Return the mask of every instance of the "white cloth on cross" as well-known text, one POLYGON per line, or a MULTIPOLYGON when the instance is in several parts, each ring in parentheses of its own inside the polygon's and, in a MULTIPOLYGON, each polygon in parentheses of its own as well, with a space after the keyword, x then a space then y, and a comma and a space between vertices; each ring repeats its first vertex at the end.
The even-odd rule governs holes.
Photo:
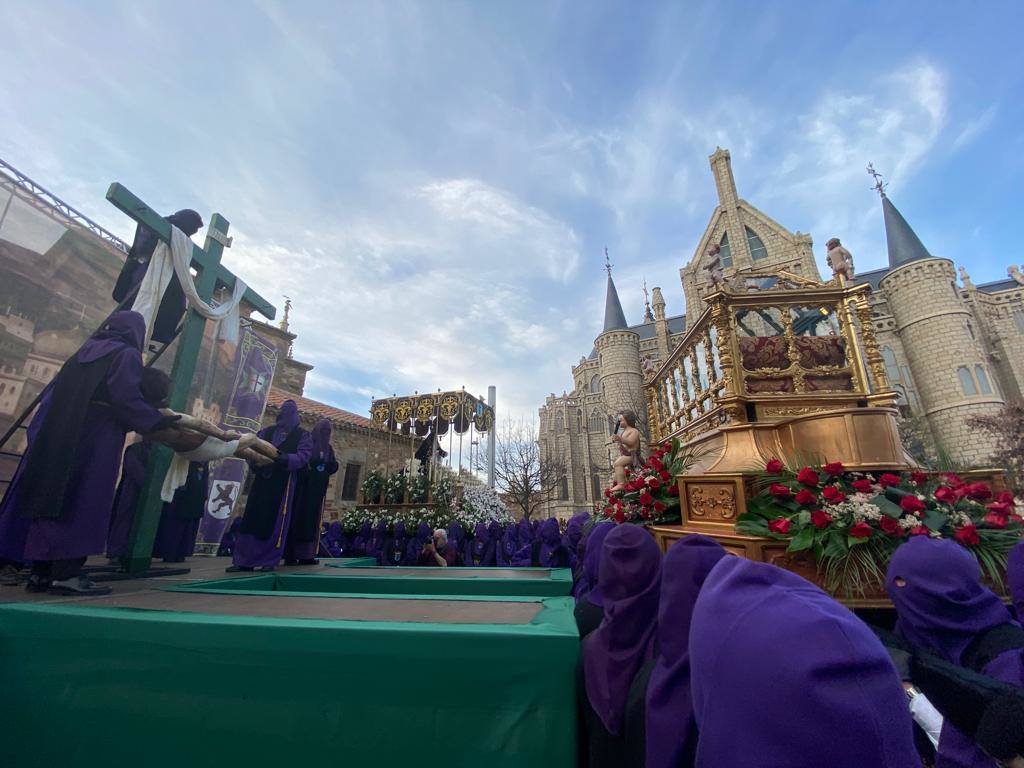
POLYGON ((206 303, 198 294, 190 270, 193 241, 175 226, 171 224, 171 246, 161 240, 155 249, 149 263, 132 308, 143 316, 147 329, 146 336, 147 342, 151 336, 158 308, 173 274, 177 276, 189 306, 205 318, 220 323, 219 338, 237 344, 238 332, 238 306, 247 288, 244 282, 236 277, 231 299, 215 306, 206 303))
POLYGON ((225 441, 209 436, 202 444, 193 450, 174 454, 164 479, 161 491, 161 499, 165 502, 171 502, 177 489, 185 485, 187 481, 189 463, 193 461, 206 462, 234 456, 239 444, 239 440, 225 441))

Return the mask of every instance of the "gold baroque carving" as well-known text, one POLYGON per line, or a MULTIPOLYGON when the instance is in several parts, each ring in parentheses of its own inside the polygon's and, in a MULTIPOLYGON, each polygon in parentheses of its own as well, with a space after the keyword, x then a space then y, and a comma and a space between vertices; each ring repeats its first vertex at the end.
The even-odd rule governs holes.
POLYGON ((765 407, 763 411, 766 416, 796 416, 814 413, 823 412, 829 410, 833 406, 799 406, 785 407, 779 406, 777 407, 765 407))
POLYGON ((687 497, 690 514, 694 517, 712 520, 721 520, 732 521, 736 516, 736 502, 735 487, 730 484, 695 484, 687 486, 687 497))

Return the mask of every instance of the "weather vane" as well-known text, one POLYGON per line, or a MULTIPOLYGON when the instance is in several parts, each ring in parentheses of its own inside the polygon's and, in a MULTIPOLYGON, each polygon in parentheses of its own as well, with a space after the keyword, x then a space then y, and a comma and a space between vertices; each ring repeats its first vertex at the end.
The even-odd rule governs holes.
POLYGON ((881 197, 885 197, 885 189, 888 184, 882 181, 883 176, 873 168, 873 164, 869 162, 867 169, 868 174, 874 178, 875 182, 873 189, 876 190, 881 197))
POLYGON ((605 260, 605 266, 608 276, 611 277, 611 270, 613 265, 611 264, 607 246, 604 248, 605 260))
POLYGON ((290 311, 292 307, 292 303, 289 297, 283 296, 285 300, 284 311, 283 317, 279 323, 279 328, 285 331, 289 331, 289 319, 290 311))

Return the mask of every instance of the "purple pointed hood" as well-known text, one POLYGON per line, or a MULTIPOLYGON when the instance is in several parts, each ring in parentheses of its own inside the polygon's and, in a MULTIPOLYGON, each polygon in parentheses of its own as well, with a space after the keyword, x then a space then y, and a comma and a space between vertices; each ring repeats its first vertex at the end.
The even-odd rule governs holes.
POLYGON ((139 313, 132 311, 119 311, 112 314, 100 329, 81 346, 76 355, 80 363, 90 363, 127 346, 142 353, 146 332, 145 321, 139 313))
POLYGON ((326 457, 330 449, 331 445, 330 441, 332 430, 332 425, 329 419, 321 419, 317 421, 312 430, 313 456, 317 458, 326 457))
POLYGON ((919 768, 921 764, 913 742, 911 717, 898 675, 882 644, 859 618, 811 583, 783 569, 737 557, 721 558, 701 587, 693 614, 690 634, 691 692, 699 735, 695 766, 738 766, 750 764, 799 768, 865 768, 870 765, 891 768, 919 768))
POLYGON ((588 600, 597 607, 604 607, 604 601, 599 584, 599 567, 603 544, 606 537, 616 527, 612 521, 602 521, 593 528, 585 540, 585 547, 583 565, 583 570, 580 581, 579 598, 588 600))
POLYGON ((1013 602, 1015 606, 1018 621, 1024 621, 1024 540, 1014 546, 1008 557, 1007 568, 1007 579, 1013 602))
POLYGON ((951 663, 959 664, 962 653, 979 634, 999 625, 1012 621, 1010 613, 997 596, 982 584, 980 567, 974 556, 953 540, 917 536, 899 546, 891 558, 886 575, 886 588, 897 612, 896 632, 917 648, 933 651, 951 663))
POLYGON ((276 417, 275 427, 271 436, 271 442, 276 447, 281 445, 287 438, 295 428, 299 426, 300 420, 297 406, 294 400, 289 399, 283 402, 276 417))
POLYGON ((604 542, 599 569, 599 582, 604 594, 604 617, 598 628, 584 639, 582 649, 586 694, 592 707, 609 733, 616 735, 621 732, 630 685, 638 670, 653 654, 655 639, 661 568, 661 552, 651 535, 639 525, 621 525, 607 535, 604 542))
POLYGON ((700 535, 689 535, 670 547, 663 560, 658 618, 658 652, 646 693, 646 768, 673 768, 691 763, 696 749, 696 726, 690 689, 690 668, 689 637, 694 607, 702 585, 712 569, 726 554, 724 548, 713 539, 700 535))

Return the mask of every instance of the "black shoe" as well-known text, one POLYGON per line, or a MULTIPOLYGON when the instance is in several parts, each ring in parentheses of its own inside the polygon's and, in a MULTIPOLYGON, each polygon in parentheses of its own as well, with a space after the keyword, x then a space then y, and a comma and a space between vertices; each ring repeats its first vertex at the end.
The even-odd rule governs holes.
POLYGON ((275 566, 262 566, 257 568, 256 567, 256 572, 263 573, 269 573, 275 571, 275 566))
POLYGON ((226 568, 226 572, 230 573, 243 572, 250 572, 255 571, 253 567, 242 566, 238 565, 233 565, 226 568))
POLYGON ((320 561, 315 558, 311 558, 307 559, 304 559, 297 561, 297 564, 301 566, 318 565, 320 561))
POLYGON ((302 562, 298 560, 294 559, 287 559, 283 561, 283 565, 288 566, 294 566, 302 564, 302 562))
POLYGON ((83 596, 95 596, 111 594, 112 588, 98 585, 85 576, 77 576, 69 579, 58 581, 54 581, 51 583, 48 591, 52 594, 57 594, 83 596))
POLYGON ((42 577, 36 574, 31 574, 28 579, 25 586, 26 591, 30 592, 39 593, 48 591, 50 584, 50 580, 42 577))

